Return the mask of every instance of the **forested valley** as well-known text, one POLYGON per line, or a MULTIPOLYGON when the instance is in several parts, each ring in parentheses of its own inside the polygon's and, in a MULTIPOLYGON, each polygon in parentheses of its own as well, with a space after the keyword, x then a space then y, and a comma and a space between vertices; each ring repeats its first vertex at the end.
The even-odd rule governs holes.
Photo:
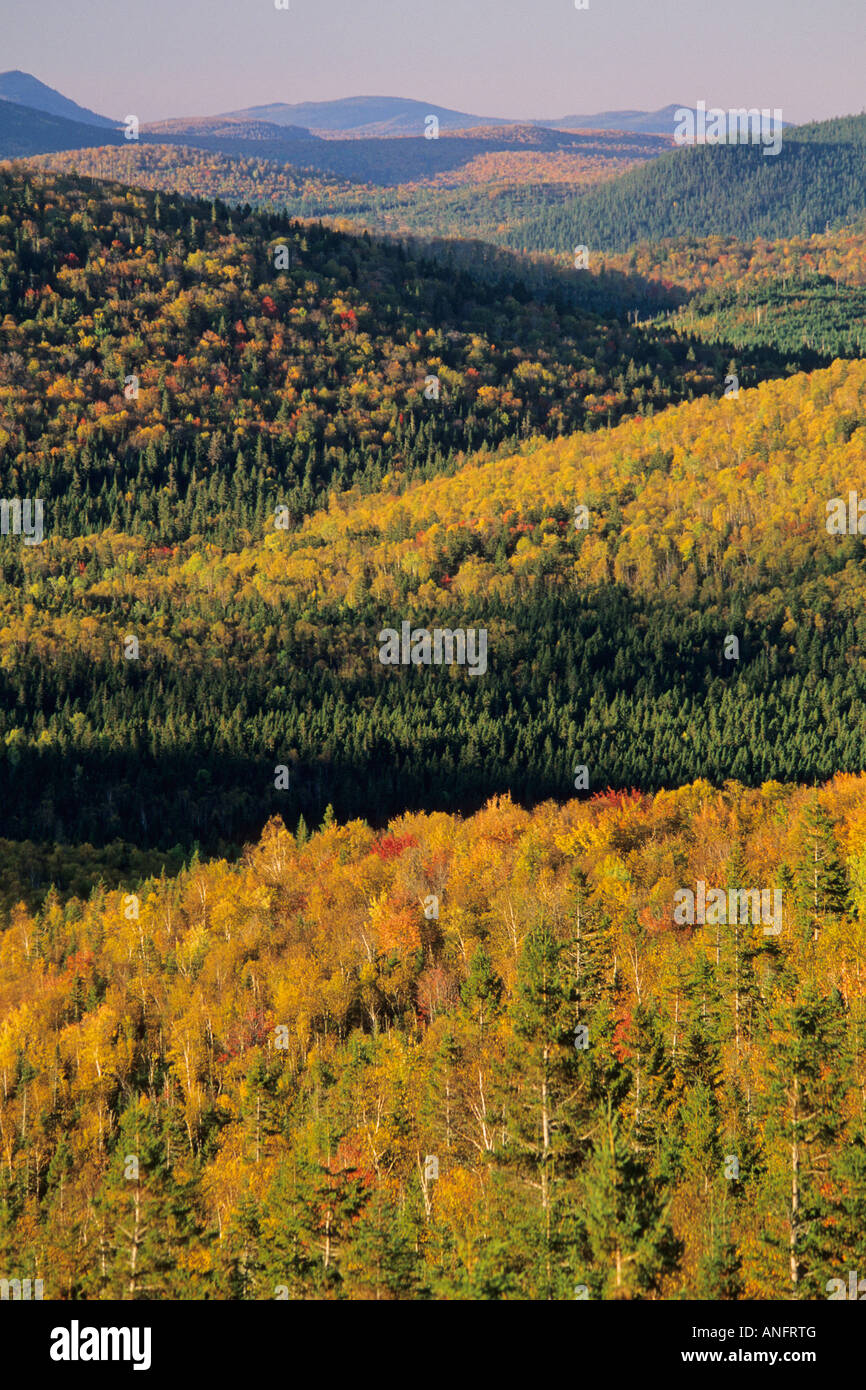
POLYGON ((866 307, 864 122, 858 117, 788 131, 779 160, 742 148, 659 151, 646 140, 480 135, 471 160, 440 150, 441 176, 377 186, 264 158, 164 144, 78 150, 0 166, 0 1256, 5 1278, 42 1279, 49 1299, 825 1299, 829 1280, 866 1267, 866 570, 866 307), (484 668, 429 658, 429 631, 485 633, 484 668), (383 662, 383 634, 406 630, 428 641, 428 655, 383 662))
MULTIPOLYGON (((308 219, 346 220, 346 224, 372 232, 476 238, 530 255, 572 256, 576 244, 603 254, 627 252, 635 243, 681 237, 792 238, 837 230, 861 218, 866 204, 866 114, 785 128, 780 150, 768 157, 762 144, 711 144, 669 149, 669 141, 653 137, 557 133, 514 127, 510 149, 499 130, 479 130, 437 141, 369 142, 389 146, 388 168, 395 167, 394 144, 417 148, 418 158, 406 166, 404 183, 375 169, 301 167, 289 150, 281 158, 266 142, 213 140, 207 149, 190 145, 158 143, 158 132, 136 149, 106 145, 36 156, 36 166, 278 210, 308 219)), ((348 141, 350 155, 364 142, 348 141)))

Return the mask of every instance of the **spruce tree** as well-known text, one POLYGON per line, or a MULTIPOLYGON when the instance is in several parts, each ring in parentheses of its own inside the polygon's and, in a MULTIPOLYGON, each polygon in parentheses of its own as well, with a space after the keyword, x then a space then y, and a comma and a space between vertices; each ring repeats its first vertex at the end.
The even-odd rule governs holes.
POLYGON ((857 1271, 859 1278, 866 1278, 866 1129, 862 1125, 834 1151, 829 1165, 832 1185, 827 1226, 829 1248, 828 1256, 835 1267, 833 1273, 839 1278, 851 1270, 857 1271))
POLYGON ((261 1246, 259 1290, 264 1298, 286 1297, 291 1300, 318 1296, 331 1282, 330 1273, 325 1268, 319 1242, 319 1233, 324 1186, 321 1167, 295 1151, 288 1158, 281 1162, 266 1197, 261 1223, 261 1246))
MULTIPOLYGON (((790 1003, 783 997, 771 1018, 766 1048, 768 1088, 762 1100, 768 1152, 768 1179, 778 1222, 768 1223, 762 1235, 768 1249, 777 1255, 777 1280, 796 1297, 817 1296, 827 1258, 829 1208, 827 1194, 829 1153, 839 1132, 839 1082, 843 1037, 842 1005, 838 995, 822 996, 809 984, 800 988, 790 1003)), ((786 983, 793 993, 794 981, 786 983)))
POLYGON ((651 1180, 648 1163, 633 1144, 626 1142, 620 1117, 610 1102, 598 1110, 593 1151, 580 1177, 581 1208, 585 1216, 586 1246, 583 1280, 594 1297, 604 1299, 631 1298, 659 1291, 666 1277, 677 1271, 683 1249, 670 1224, 665 1185, 651 1180))
POLYGON ((799 917, 812 941, 817 941, 823 921, 828 917, 839 917, 847 911, 849 900, 849 886, 847 872, 839 854, 832 823, 819 801, 816 793, 808 801, 801 817, 800 850, 796 880, 796 899, 799 917))
POLYGON ((537 1198, 534 1217, 529 1216, 527 1237, 538 1254, 538 1297, 554 1297, 562 1281, 563 1236, 559 1226, 568 1205, 567 1187, 578 1160, 581 1143, 580 1068, 575 1019, 575 987, 550 926, 543 921, 528 933, 520 959, 512 1009, 513 1041, 505 1077, 505 1139, 495 1153, 496 1161, 537 1198))
POLYGON ((733 1236, 730 1214, 724 1203, 711 1213, 709 1220, 709 1236, 706 1250, 698 1262, 695 1284, 695 1295, 698 1299, 710 1301, 739 1300, 744 1296, 745 1286, 742 1274, 742 1259, 733 1236))
POLYGON ((378 1301, 392 1299, 417 1299, 424 1296, 424 1267, 417 1245, 416 1233, 407 1217, 406 1207, 387 1192, 380 1190, 373 1195, 352 1225, 340 1263, 341 1289, 346 1297, 378 1301))
POLYGON ((199 1280, 183 1261, 184 1252, 192 1248, 206 1248, 210 1238, 203 1221, 194 1164, 188 1149, 169 1162, 167 1157, 166 1128, 171 1122, 152 1101, 139 1097, 122 1113, 109 1165, 95 1199, 96 1233, 93 1259, 84 1281, 85 1290, 104 1298, 135 1299, 166 1297, 195 1297, 199 1280))
POLYGON ((485 1026, 489 1026, 498 1011, 503 991, 503 981, 493 969, 489 955, 483 945, 479 945, 474 952, 467 977, 461 989, 461 996, 464 1006, 478 1030, 479 1037, 483 1036, 485 1026))

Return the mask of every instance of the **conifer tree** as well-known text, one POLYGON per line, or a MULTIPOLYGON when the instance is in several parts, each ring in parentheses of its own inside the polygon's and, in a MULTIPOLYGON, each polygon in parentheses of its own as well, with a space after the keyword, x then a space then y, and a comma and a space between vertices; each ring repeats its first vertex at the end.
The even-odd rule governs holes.
POLYGON ((139 1097, 122 1114, 111 1158, 94 1203, 96 1222, 96 1247, 85 1281, 86 1288, 102 1297, 125 1299, 195 1296, 196 1275, 184 1265, 183 1255, 193 1245, 205 1249, 210 1238, 202 1222, 197 1181, 188 1152, 171 1164, 167 1161, 165 1123, 154 1103, 139 1097))
POLYGON ((217 1285, 223 1297, 244 1300, 255 1298, 260 1290, 262 1281, 262 1238, 260 1205, 251 1192, 245 1191, 240 1196, 217 1248, 215 1260, 217 1285))
POLYGON ((497 1161, 537 1194, 536 1243, 541 1253, 541 1297, 551 1297, 559 1281, 555 1269, 562 1245, 558 1227, 566 1186, 574 1171, 581 1147, 580 1052, 575 1038, 575 985, 564 964, 562 950, 548 924, 542 920, 526 937, 519 964, 512 1013, 514 1040, 505 1079, 505 1140, 496 1153, 497 1161))
POLYGON ((381 1190, 372 1196, 352 1226, 340 1263, 341 1289, 345 1296, 379 1301, 385 1299, 417 1299, 424 1296, 424 1274, 415 1234, 407 1217, 406 1209, 387 1192, 381 1190))
POLYGON ((597 1112, 593 1151, 581 1174, 579 1186, 586 1233, 586 1263, 583 1280, 592 1291, 592 1296, 605 1299, 631 1298, 659 1291, 666 1277, 677 1271, 683 1249, 670 1224, 665 1187, 659 1182, 651 1182, 648 1163, 624 1137, 622 1122, 610 1101, 597 1112))
POLYGON ((832 1187, 826 1233, 827 1241, 827 1259, 839 1269, 856 1270, 860 1278, 866 1278, 866 1130, 861 1126, 834 1151, 830 1164, 832 1187))
POLYGON ((679 1093, 700 1078, 712 1090, 717 1089, 721 1074, 720 1024, 721 1016, 718 978, 707 956, 700 951, 685 982, 685 1012, 684 1027, 677 1058, 675 1088, 679 1093))
POLYGON ((464 1006, 477 1027, 479 1038, 483 1037, 485 1026, 489 1026, 498 1011, 503 991, 503 981, 493 969, 490 958, 483 945, 479 945, 474 952, 467 977, 461 989, 461 996, 464 1006))
POLYGON ((624 1038, 630 1054, 629 1061, 631 1076, 630 1108, 633 1119, 634 1142, 642 1149, 658 1157, 665 1146, 670 1127, 667 1113, 671 1100, 674 1071, 656 1010, 649 1004, 637 1004, 624 1038))
POLYGON ((843 1010, 838 994, 822 996, 809 983, 799 989, 791 1003, 782 998, 770 1020, 766 1045, 767 1091, 762 1103, 769 1142, 768 1175, 780 1225, 768 1227, 763 1234, 768 1247, 784 1258, 779 1273, 795 1296, 815 1296, 826 1264, 828 1201, 826 1193, 830 1150, 840 1126, 838 1084, 843 1046, 843 1010))
POLYGON ((807 803, 801 818, 801 842, 800 857, 797 869, 797 903, 800 918, 812 940, 817 941, 823 921, 828 917, 837 917, 844 914, 848 906, 850 892, 847 873, 839 853, 831 820, 814 793, 807 803))
POLYGON ((592 899, 587 875, 578 865, 572 871, 570 933, 565 948, 575 986, 576 1022, 585 1022, 593 1007, 599 1000, 612 974, 612 952, 610 944, 611 925, 609 916, 592 899))
POLYGON ((729 1212, 723 1202, 711 1211, 709 1219, 709 1237, 707 1247, 698 1264, 695 1285, 695 1297, 709 1301, 741 1299, 746 1291, 742 1273, 743 1262, 732 1233, 732 1224, 729 1212))
POLYGON ((690 1184, 706 1199, 721 1170, 722 1162, 719 1108, 715 1093, 703 1079, 697 1079, 684 1093, 678 1113, 678 1127, 680 1135, 680 1170, 686 1183, 690 1184))
MULTIPOLYGON (((735 912, 725 928, 725 947, 721 956, 721 979, 727 994, 727 1018, 724 1035, 733 1039, 735 1068, 739 1067, 742 1056, 748 1053, 751 1042, 758 991, 756 961, 761 952, 763 941, 761 924, 740 921, 740 912, 735 912)), ((741 843, 737 842, 727 864, 725 877, 729 903, 731 892, 743 891, 750 880, 741 843)))
POLYGON ((324 1189, 321 1167, 296 1151, 280 1164, 266 1198, 261 1224, 260 1287, 265 1298, 285 1297, 292 1300, 318 1295, 329 1286, 333 1271, 325 1268, 319 1242, 321 1207, 324 1189))

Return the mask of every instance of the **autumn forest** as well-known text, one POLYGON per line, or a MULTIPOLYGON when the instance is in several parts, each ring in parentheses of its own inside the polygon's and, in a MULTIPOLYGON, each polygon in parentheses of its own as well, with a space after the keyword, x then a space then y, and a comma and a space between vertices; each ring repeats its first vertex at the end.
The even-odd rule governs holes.
POLYGON ((135 143, 28 76, 0 73, 0 1279, 41 1281, 45 1300, 821 1301, 866 1255, 866 115, 791 126, 777 161, 755 148, 677 147, 663 122, 568 130, 560 121, 443 127, 441 142, 396 124, 304 129, 285 111, 151 124, 135 143))

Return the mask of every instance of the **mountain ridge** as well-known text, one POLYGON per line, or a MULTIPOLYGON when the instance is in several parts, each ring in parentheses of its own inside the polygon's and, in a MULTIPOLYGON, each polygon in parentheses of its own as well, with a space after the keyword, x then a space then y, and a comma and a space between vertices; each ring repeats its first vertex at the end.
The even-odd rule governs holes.
POLYGON ((426 117, 436 115, 441 130, 463 130, 481 126, 534 126, 557 130, 619 130, 637 133, 672 134, 676 123, 675 112, 685 108, 673 102, 655 111, 628 109, 579 115, 570 114, 560 118, 481 116, 410 98, 382 96, 358 96, 320 102, 292 103, 280 102, 253 106, 219 114, 225 118, 266 120, 275 124, 299 124, 321 134, 391 135, 423 133, 426 117))
MULTIPOLYGON (((279 101, 190 117, 166 117, 147 124, 154 128, 178 128, 219 121, 263 122, 280 127, 295 127, 319 135, 389 136, 423 134, 428 117, 436 116, 440 130, 456 132, 476 127, 534 126, 557 130, 602 130, 671 135, 675 129, 677 111, 694 109, 674 102, 652 111, 627 108, 549 118, 481 115, 414 98, 383 95, 358 95, 330 100, 291 103, 279 101)), ((14 68, 0 74, 0 99, 105 129, 115 129, 119 123, 82 106, 30 74, 14 68)))
POLYGON ((45 112, 52 115, 105 129, 115 129, 120 123, 82 106, 34 76, 19 69, 12 69, 0 73, 0 99, 45 112))

